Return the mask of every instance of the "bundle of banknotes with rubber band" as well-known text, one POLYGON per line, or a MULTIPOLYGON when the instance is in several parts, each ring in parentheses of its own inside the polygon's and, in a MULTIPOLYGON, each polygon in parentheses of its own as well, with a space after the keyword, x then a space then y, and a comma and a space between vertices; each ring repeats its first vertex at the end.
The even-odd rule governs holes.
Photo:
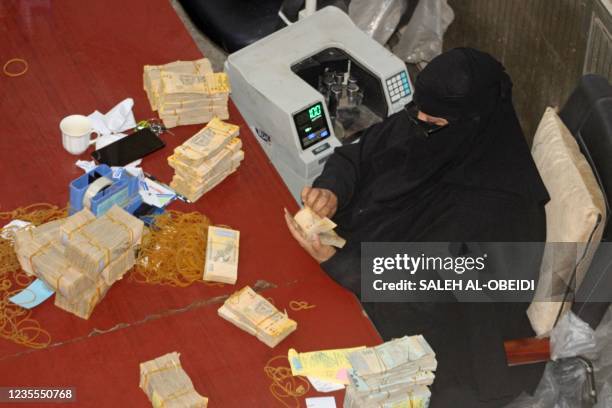
POLYGON ((176 352, 172 352, 152 360, 140 364, 140 388, 145 392, 153 407, 176 408, 206 408, 208 404, 208 399, 197 392, 190 378, 181 366, 180 359, 180 354, 176 352))
POLYGON ((218 310, 218 314, 223 318, 243 330, 256 337, 271 348, 275 347, 291 333, 297 329, 297 323, 288 317, 286 312, 281 312, 266 299, 257 293, 248 286, 230 296, 218 310))
POLYGON ((175 170, 175 174, 170 185, 173 189, 193 202, 222 182, 226 177, 236 171, 244 157, 241 141, 238 137, 240 131, 238 126, 224 122, 218 118, 214 118, 202 129, 174 150, 174 154, 168 157, 168 164, 175 170))
POLYGON ((203 58, 195 61, 177 61, 157 66, 145 65, 143 77, 144 83, 144 89, 147 95, 152 109, 158 112, 166 128, 170 128, 182 125, 199 124, 208 122, 214 117, 225 119, 229 118, 228 105, 228 99, 230 87, 226 73, 214 73, 208 59, 203 58))
POLYGON ((203 276, 203 280, 231 284, 235 284, 237 280, 238 266, 239 242, 240 232, 232 229, 215 226, 208 226, 205 264, 203 276))
POLYGON ((423 336, 415 335, 392 340, 375 347, 363 348, 350 353, 348 357, 351 367, 348 371, 349 384, 346 391, 344 403, 344 408, 390 408, 397 407, 428 408, 431 394, 428 388, 434 381, 437 364, 435 354, 423 336))
POLYGON ((142 222, 118 206, 115 206, 97 219, 87 208, 65 219, 53 221, 40 226, 21 229, 15 233, 15 249, 22 269, 28 274, 38 277, 56 292, 55 305, 84 319, 88 319, 96 306, 104 297, 110 287, 135 265, 135 249, 140 245, 144 226, 142 222))

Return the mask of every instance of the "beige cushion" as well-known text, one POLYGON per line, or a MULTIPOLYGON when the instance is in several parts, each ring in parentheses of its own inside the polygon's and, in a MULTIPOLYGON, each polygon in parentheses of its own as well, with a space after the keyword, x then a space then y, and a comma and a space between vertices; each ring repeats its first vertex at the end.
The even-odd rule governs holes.
POLYGON ((540 336, 545 335, 552 329, 560 308, 569 309, 570 304, 561 302, 567 285, 569 284, 575 267, 577 271, 576 288, 580 285, 590 265, 593 256, 600 242, 606 216, 604 197, 590 166, 586 159, 580 151, 576 141, 564 124, 552 108, 547 108, 542 118, 535 135, 532 150, 534 160, 551 198, 545 208, 547 220, 547 245, 544 253, 536 295, 527 312, 534 331, 540 336))

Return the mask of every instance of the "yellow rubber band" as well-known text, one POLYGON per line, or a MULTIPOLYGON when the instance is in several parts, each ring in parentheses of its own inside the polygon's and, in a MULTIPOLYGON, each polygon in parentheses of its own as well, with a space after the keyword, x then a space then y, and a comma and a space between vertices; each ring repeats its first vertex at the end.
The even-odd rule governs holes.
POLYGON ((149 377, 153 374, 156 374, 165 371, 174 369, 181 368, 181 365, 179 363, 178 366, 175 362, 171 362, 173 363, 158 368, 154 370, 148 371, 144 373, 143 385, 144 389, 147 389, 149 381, 149 377))
POLYGON ((291 310, 295 311, 306 310, 311 309, 316 307, 316 305, 310 304, 306 301, 303 301, 293 300, 289 302, 289 306, 291 310))
POLYGON ((28 70, 29 67, 27 61, 23 59, 19 58, 14 58, 9 60, 4 64, 3 69, 4 74, 10 77, 16 77, 24 75, 28 70), (22 71, 18 72, 10 72, 8 69, 9 66, 15 63, 22 63, 24 67, 22 71))

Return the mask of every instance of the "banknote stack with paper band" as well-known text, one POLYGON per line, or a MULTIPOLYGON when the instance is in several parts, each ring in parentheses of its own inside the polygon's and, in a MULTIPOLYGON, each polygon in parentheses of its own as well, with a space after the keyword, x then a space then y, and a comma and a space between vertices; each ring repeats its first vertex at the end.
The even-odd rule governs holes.
POLYGON ((181 366, 179 353, 173 352, 140 364, 140 388, 144 391, 151 402, 153 407, 176 408, 206 408, 208 404, 208 399, 199 394, 195 389, 190 378, 181 366))
POLYGON ((64 220, 53 221, 35 228, 26 228, 15 232, 15 249, 22 268, 27 274, 37 276, 56 292, 55 305, 84 319, 88 319, 96 305, 103 299, 109 288, 135 265, 135 248, 140 244, 144 226, 142 222, 119 207, 115 206, 98 219, 86 209, 76 213, 64 220))
POLYGON ((168 157, 168 163, 176 171, 170 186, 193 202, 222 182, 228 175, 236 171, 244 157, 244 153, 241 149, 242 143, 238 137, 239 133, 239 127, 222 121, 216 117, 201 130, 174 150, 174 154, 168 157))
POLYGON ((308 207, 304 207, 295 214, 294 218, 297 223, 302 229, 307 236, 317 235, 323 245, 330 245, 340 248, 344 247, 346 241, 337 234, 334 230, 337 225, 327 217, 322 218, 315 213, 308 207))
POLYGON ((350 353, 348 357, 351 367, 348 371, 349 384, 346 391, 344 403, 344 408, 385 408, 400 407, 425 408, 429 407, 430 393, 428 386, 432 384, 435 377, 433 373, 437 367, 435 354, 422 335, 407 336, 387 342, 375 347, 360 349, 350 353))
POLYGON ((245 331, 254 336, 267 345, 272 348, 278 344, 297 328, 297 323, 288 317, 286 313, 281 312, 267 300, 255 292, 248 285, 239 291, 231 295, 218 310, 218 314, 223 318, 245 331))
POLYGON ((228 99, 230 88, 226 73, 214 73, 208 59, 203 58, 195 61, 178 61, 159 66, 145 65, 143 77, 144 85, 152 110, 156 110, 167 128, 183 125, 206 123, 214 117, 225 119, 229 118, 228 107, 228 99))
POLYGON ((239 244, 239 240, 240 232, 235 230, 212 226, 208 227, 205 267, 204 269, 203 280, 231 284, 235 284, 237 279, 239 244))

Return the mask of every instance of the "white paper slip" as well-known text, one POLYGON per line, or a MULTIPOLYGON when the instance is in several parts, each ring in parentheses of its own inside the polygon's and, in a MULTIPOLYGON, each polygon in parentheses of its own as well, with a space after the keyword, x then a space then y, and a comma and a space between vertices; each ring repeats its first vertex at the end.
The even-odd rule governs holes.
MULTIPOLYGON (((113 172, 113 178, 118 179, 120 174, 123 170, 136 177, 142 173, 142 169, 137 166, 141 163, 142 159, 138 159, 122 167, 120 166, 112 166, 111 168, 113 172)), ((92 170, 98 166, 93 160, 88 161, 82 160, 76 160, 75 165, 83 170, 83 171, 88 172, 92 170)))
POLYGON ((307 378, 315 389, 319 392, 330 392, 340 390, 345 388, 344 384, 338 383, 329 382, 318 378, 317 377, 307 376, 307 378))
POLYGON ((305 399, 306 405, 307 408, 336 408, 335 397, 312 397, 305 399))
POLYGON ((13 240, 13 236, 15 231, 19 230, 28 226, 32 223, 25 221, 20 220, 16 219, 10 222, 3 227, 0 231, 0 237, 7 240, 13 240))
POLYGON ((140 185, 140 191, 141 196, 146 203, 155 206, 159 208, 163 208, 169 204, 176 196, 175 192, 166 186, 147 177, 144 177, 140 185), (145 200, 145 196, 153 196, 150 203, 146 198, 145 200))
POLYGON ((76 166, 80 168, 86 172, 88 172, 92 170, 97 166, 95 162, 93 160, 89 161, 81 160, 77 160, 75 163, 76 166))
POLYGON ((157 196, 157 195, 150 191, 143 190, 139 190, 139 193, 143 202, 149 205, 159 208, 163 208, 163 204, 162 203, 157 196))
MULTIPOLYGON (((102 135, 117 133, 136 127, 136 124, 132 110, 135 101, 131 98, 127 98, 120 102, 105 114, 103 114, 97 110, 90 114, 89 118, 92 122, 94 130, 98 131, 102 135)), ((97 149, 102 148, 96 144, 97 149)))

